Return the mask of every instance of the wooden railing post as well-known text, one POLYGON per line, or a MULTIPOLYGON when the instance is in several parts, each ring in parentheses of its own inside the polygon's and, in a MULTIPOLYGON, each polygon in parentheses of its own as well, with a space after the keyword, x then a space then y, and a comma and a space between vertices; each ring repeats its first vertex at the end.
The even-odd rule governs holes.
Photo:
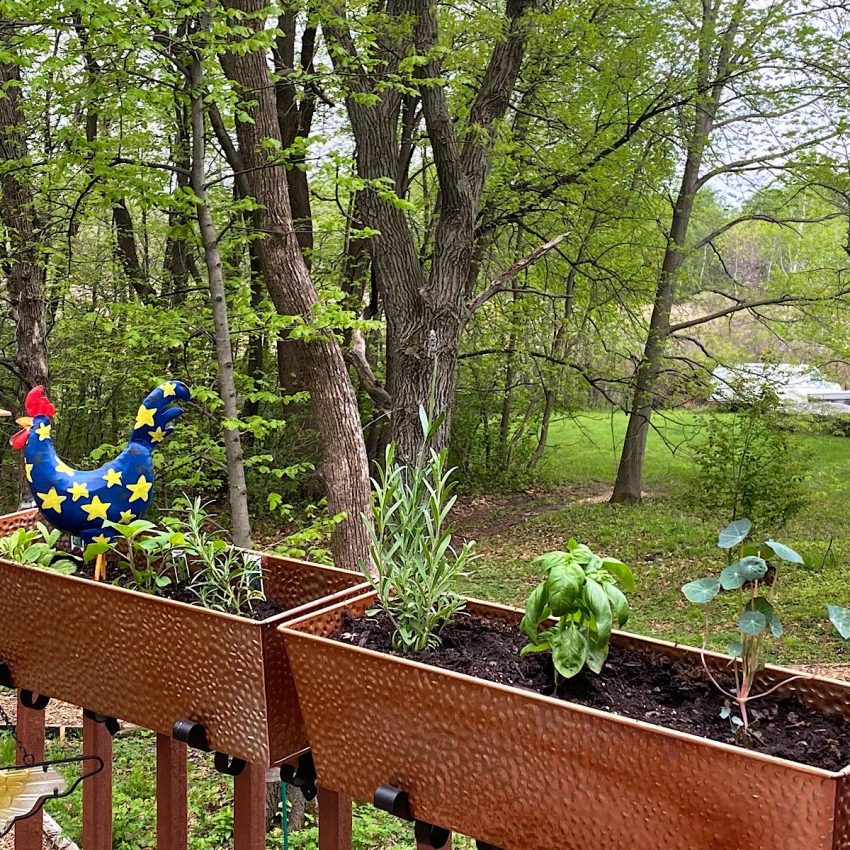
POLYGON ((352 842, 352 802, 350 797, 319 787, 318 792, 318 812, 319 850, 351 850, 352 842))
MULTIPOLYGON (((44 759, 45 711, 27 707, 22 703, 19 691, 17 710, 16 733, 18 743, 17 754, 17 763, 22 765, 24 753, 29 753, 37 762, 44 759)), ((36 815, 19 822, 15 826, 15 850, 41 850, 43 845, 43 814, 40 810, 36 815)))
POLYGON ((234 850, 265 850, 266 803, 266 768, 261 764, 248 763, 234 779, 234 850))
POLYGON ((187 745, 167 735, 157 734, 156 739, 157 770, 156 787, 156 798, 157 850, 186 850, 188 843, 188 801, 187 770, 187 745))
POLYGON ((104 766, 101 772, 83 782, 83 847, 87 850, 112 850, 112 736, 106 724, 84 712, 83 721, 83 753, 98 756, 103 760, 104 766))

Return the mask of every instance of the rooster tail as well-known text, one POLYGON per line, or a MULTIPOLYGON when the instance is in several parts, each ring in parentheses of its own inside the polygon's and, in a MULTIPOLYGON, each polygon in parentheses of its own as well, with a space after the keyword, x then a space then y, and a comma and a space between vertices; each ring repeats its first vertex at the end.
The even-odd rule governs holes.
POLYGON ((140 406, 135 425, 131 435, 132 440, 154 443, 161 442, 173 429, 172 422, 184 412, 183 408, 176 406, 169 406, 174 402, 180 400, 188 400, 191 396, 189 388, 183 383, 179 381, 168 381, 155 389, 146 397, 140 406))
POLYGON ((15 820, 25 817, 34 812, 44 798, 57 797, 66 790, 65 780, 53 768, 46 765, 32 765, 34 766, 4 770, 0 770, 0 834, 5 833, 15 820))

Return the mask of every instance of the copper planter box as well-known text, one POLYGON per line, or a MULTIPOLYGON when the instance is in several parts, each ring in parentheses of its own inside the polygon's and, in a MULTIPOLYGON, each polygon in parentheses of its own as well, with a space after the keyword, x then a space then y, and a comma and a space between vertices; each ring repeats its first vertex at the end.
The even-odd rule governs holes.
MULTIPOLYGON (((346 610, 359 617, 374 601, 369 593, 282 626, 321 785, 369 801, 380 784, 408 791, 413 817, 509 850, 841 850, 850 847, 848 770, 831 773, 498 684, 330 640, 346 610)), ((788 685, 801 700, 850 718, 850 685, 817 677, 788 685)), ((614 642, 677 658, 697 653, 690 648, 619 633, 614 642)), ((470 600, 468 611, 518 623, 522 612, 470 600)), ((769 667, 764 673, 768 682, 787 678, 789 671, 769 667)), ((708 662, 719 667, 727 658, 711 654, 708 662)))
MULTIPOLYGON (((175 722, 184 719, 203 724, 209 748, 249 761, 272 765, 309 746, 289 668, 277 627, 286 620, 363 591, 362 576, 353 572, 262 554, 265 592, 287 612, 260 622, 84 579, 0 560, 0 661, 7 663, 15 687, 30 690, 169 735, 175 722)), ((0 536, 36 524, 36 511, 0 516, 0 536)))

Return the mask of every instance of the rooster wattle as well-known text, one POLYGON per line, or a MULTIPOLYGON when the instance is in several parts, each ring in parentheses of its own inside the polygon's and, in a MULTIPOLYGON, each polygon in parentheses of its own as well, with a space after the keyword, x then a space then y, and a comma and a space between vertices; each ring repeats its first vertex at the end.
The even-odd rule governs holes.
MULTIPOLYGON (((179 407, 169 407, 172 401, 190 399, 189 388, 178 380, 163 384, 149 394, 140 407, 127 447, 115 459, 92 471, 75 470, 58 458, 51 436, 52 424, 55 408, 38 385, 26 397, 25 405, 28 416, 17 420, 22 429, 9 440, 12 447, 23 451, 26 477, 33 498, 39 510, 51 526, 79 537, 86 543, 107 542, 115 535, 115 529, 105 525, 106 521, 125 524, 141 517, 151 505, 154 479, 153 449, 163 442, 173 428, 172 421, 184 411, 179 407)), ((95 579, 105 578, 105 559, 99 555, 95 571, 95 579)))

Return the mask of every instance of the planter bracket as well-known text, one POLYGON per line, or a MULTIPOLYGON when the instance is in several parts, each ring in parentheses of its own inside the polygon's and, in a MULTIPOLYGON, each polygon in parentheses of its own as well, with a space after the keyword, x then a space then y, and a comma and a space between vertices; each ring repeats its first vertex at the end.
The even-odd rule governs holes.
POLYGON ((243 771, 246 766, 246 761, 239 758, 229 756, 228 754, 216 751, 214 755, 214 766, 217 772, 234 777, 239 775, 243 771))
POLYGON ((14 687, 10 668, 5 662, 0 662, 0 687, 12 688, 14 687))
POLYGON ((377 808, 382 810, 398 818, 409 821, 413 820, 410 808, 409 796, 407 792, 401 789, 386 785, 381 785, 375 790, 373 798, 373 805, 377 808))
POLYGON ((283 764, 280 769, 281 781, 300 789, 306 801, 312 800, 317 796, 318 790, 316 782, 317 776, 311 751, 307 751, 299 756, 297 767, 290 764, 283 764))
POLYGON ((84 708, 84 715, 95 722, 104 724, 110 735, 114 737, 120 729, 120 725, 117 719, 84 708))
POLYGON ((190 747, 208 753, 210 749, 207 742, 206 730, 202 724, 188 719, 180 719, 173 724, 172 733, 173 738, 186 744, 190 747))
POLYGON ((415 822, 414 832, 417 845, 426 845, 438 850, 446 845, 451 835, 450 831, 438 826, 417 819, 415 822))
POLYGON ((45 709, 49 703, 51 697, 40 694, 36 694, 29 690, 22 689, 20 692, 20 699, 23 706, 30 709, 41 710, 45 709))
POLYGON ((395 817, 408 821, 414 821, 414 832, 417 844, 431 847, 438 850, 446 845, 451 835, 450 831, 422 820, 414 819, 411 810, 409 796, 406 791, 389 785, 380 785, 375 791, 373 798, 373 805, 395 817))

